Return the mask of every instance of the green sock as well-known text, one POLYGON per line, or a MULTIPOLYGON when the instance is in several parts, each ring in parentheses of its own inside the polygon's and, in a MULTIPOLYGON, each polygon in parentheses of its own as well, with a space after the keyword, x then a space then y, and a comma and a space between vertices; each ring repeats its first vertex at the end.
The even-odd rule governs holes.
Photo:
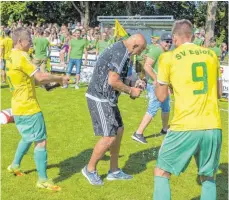
POLYGON ((21 139, 19 143, 18 144, 18 145, 15 155, 14 159, 11 166, 13 168, 18 168, 20 165, 22 159, 25 154, 26 154, 30 147, 32 143, 27 143, 25 142, 21 139))
POLYGON ((214 180, 210 180, 202 182, 202 186, 201 199, 199 200, 216 200, 216 184, 214 180))
POLYGON ((38 172, 39 180, 47 180, 47 175, 46 171, 47 167, 47 152, 45 147, 35 147, 34 152, 34 157, 36 165, 37 170, 38 172))
POLYGON ((153 200, 170 200, 171 198, 170 187, 169 183, 169 179, 165 177, 157 176, 155 176, 154 179, 154 187, 153 200))

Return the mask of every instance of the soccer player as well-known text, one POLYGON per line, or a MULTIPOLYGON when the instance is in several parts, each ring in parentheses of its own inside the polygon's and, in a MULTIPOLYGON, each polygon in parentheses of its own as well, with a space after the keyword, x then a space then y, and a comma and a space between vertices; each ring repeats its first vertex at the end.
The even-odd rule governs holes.
MULTIPOLYGON (((70 78, 71 73, 74 66, 75 64, 76 68, 76 82, 75 89, 79 89, 79 87, 78 85, 80 80, 80 76, 82 61, 83 53, 85 53, 85 65, 87 62, 87 41, 81 38, 81 30, 76 30, 73 34, 73 38, 71 39, 69 43, 68 58, 68 66, 67 73, 66 73, 69 77, 70 78)), ((67 85, 66 85, 62 88, 66 88, 69 86, 67 85)))
POLYGON ((96 167, 100 159, 103 157, 107 150, 110 150, 110 169, 107 178, 109 180, 118 180, 131 179, 132 177, 121 170, 118 166, 118 160, 121 141, 124 129, 121 115, 117 105, 120 92, 128 93, 133 98, 140 97, 141 89, 127 86, 123 83, 123 79, 127 76, 127 68, 129 60, 129 56, 139 54, 145 49, 146 45, 145 38, 140 34, 136 34, 125 40, 117 42, 113 45, 104 50, 104 51, 99 57, 94 70, 93 75, 86 94, 89 109, 92 120, 95 136, 102 136, 95 146, 89 162, 82 170, 83 175, 85 176, 92 185, 103 185, 103 181, 98 174, 96 167))
POLYGON ((39 178, 36 187, 55 191, 59 191, 60 187, 55 185, 50 181, 48 179, 46 171, 47 165, 46 135, 46 128, 43 116, 36 97, 35 88, 35 82, 42 84, 46 84, 52 82, 57 82, 61 84, 66 84, 69 80, 67 76, 55 76, 47 73, 43 73, 32 63, 28 54, 27 54, 32 42, 30 30, 21 27, 15 30, 12 37, 14 44, 14 48, 12 50, 8 60, 6 71, 12 97, 12 111, 17 128, 22 138, 19 143, 16 152, 13 162, 8 168, 8 171, 17 176, 22 176, 24 175, 20 168, 21 161, 23 157, 29 149, 33 142, 35 146, 34 151, 34 157, 39 178))
POLYGON ((163 128, 162 126, 161 134, 167 134, 169 116, 170 108, 170 100, 169 96, 167 97, 165 101, 161 103, 157 98, 155 95, 155 88, 157 80, 158 62, 159 57, 164 51, 168 51, 170 48, 172 43, 172 39, 170 34, 166 33, 163 33, 160 39, 161 40, 159 46, 153 45, 149 49, 147 54, 146 55, 146 60, 144 65, 144 69, 147 74, 147 87, 146 87, 148 94, 149 98, 148 107, 147 111, 142 120, 137 130, 132 136, 132 138, 136 141, 141 143, 146 144, 147 142, 143 135, 144 131, 151 121, 156 114, 160 107, 162 110, 162 115, 161 113, 162 122, 163 128))
POLYGON ((0 59, 1 71, 2 83, 5 83, 6 79, 6 75, 5 71, 6 65, 6 60, 8 60, 9 56, 10 53, 13 46, 13 41, 10 37, 10 35, 11 31, 8 29, 5 30, 5 35, 4 39, 0 42, 0 59))
POLYGON ((156 96, 162 102, 168 97, 168 87, 173 87, 175 103, 174 108, 174 115, 170 124, 170 128, 160 148, 156 166, 154 173, 154 200, 170 200, 171 198, 169 181, 171 174, 178 175, 185 170, 194 155, 198 169, 198 174, 202 183, 202 187, 201 200, 216 200, 216 190, 215 175, 217 171, 219 163, 222 139, 222 135, 220 113, 218 105, 218 99, 222 94, 222 81, 220 77, 219 61, 215 53, 211 50, 191 43, 192 37, 192 31, 193 27, 190 21, 186 20, 180 20, 175 22, 172 31, 173 42, 176 47, 173 51, 167 52, 162 54, 159 59, 158 82, 156 90, 156 96))

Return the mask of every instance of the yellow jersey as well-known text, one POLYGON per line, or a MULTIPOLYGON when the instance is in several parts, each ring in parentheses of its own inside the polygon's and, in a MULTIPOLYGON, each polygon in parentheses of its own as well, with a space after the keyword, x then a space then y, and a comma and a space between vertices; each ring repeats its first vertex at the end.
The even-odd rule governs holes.
POLYGON ((221 129, 221 124, 220 113, 218 105, 217 84, 217 79, 221 79, 220 66, 217 56, 212 50, 198 46, 192 43, 185 43, 173 50, 162 54, 159 59, 159 63, 158 82, 164 84, 170 84, 173 88, 175 102, 174 109, 174 115, 169 129, 176 131, 203 130, 208 129, 221 129))
POLYGON ((0 48, 4 49, 3 50, 3 59, 8 59, 11 51, 13 47, 13 40, 9 37, 5 37, 0 43, 0 48))
POLYGON ((40 107, 37 100, 35 90, 35 83, 33 75, 37 70, 36 66, 32 63, 30 58, 28 54, 26 52, 16 49, 12 49, 11 53, 8 60, 6 61, 7 63, 6 71, 7 77, 12 95, 12 101, 11 99, 12 109, 13 115, 31 115, 40 112, 40 107))

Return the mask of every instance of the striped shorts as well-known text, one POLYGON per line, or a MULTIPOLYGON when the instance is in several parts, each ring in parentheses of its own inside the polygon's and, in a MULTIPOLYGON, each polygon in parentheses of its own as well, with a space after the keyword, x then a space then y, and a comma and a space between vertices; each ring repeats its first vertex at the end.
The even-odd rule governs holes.
POLYGON ((89 109, 93 125, 94 132, 96 136, 108 136, 108 137, 117 135, 117 131, 119 127, 123 127, 123 124, 121 115, 119 110, 117 106, 111 106, 109 102, 105 102, 97 101, 93 99, 87 98, 88 107, 89 109))

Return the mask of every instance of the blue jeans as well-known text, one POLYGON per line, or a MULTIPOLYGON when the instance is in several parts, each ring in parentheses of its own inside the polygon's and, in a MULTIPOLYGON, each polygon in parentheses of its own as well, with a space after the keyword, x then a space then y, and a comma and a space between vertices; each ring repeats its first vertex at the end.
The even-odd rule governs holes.
POLYGON ((74 59, 70 58, 69 61, 67 71, 67 73, 65 74, 70 75, 71 75, 72 70, 75 64, 76 68, 76 74, 79 75, 81 70, 82 59, 74 59))
POLYGON ((163 113, 167 113, 170 112, 170 97, 169 95, 163 103, 158 100, 155 94, 155 86, 151 84, 147 84, 147 85, 146 89, 148 94, 149 100, 147 112, 147 114, 152 115, 150 116, 154 117, 159 109, 160 108, 161 108, 163 113))

